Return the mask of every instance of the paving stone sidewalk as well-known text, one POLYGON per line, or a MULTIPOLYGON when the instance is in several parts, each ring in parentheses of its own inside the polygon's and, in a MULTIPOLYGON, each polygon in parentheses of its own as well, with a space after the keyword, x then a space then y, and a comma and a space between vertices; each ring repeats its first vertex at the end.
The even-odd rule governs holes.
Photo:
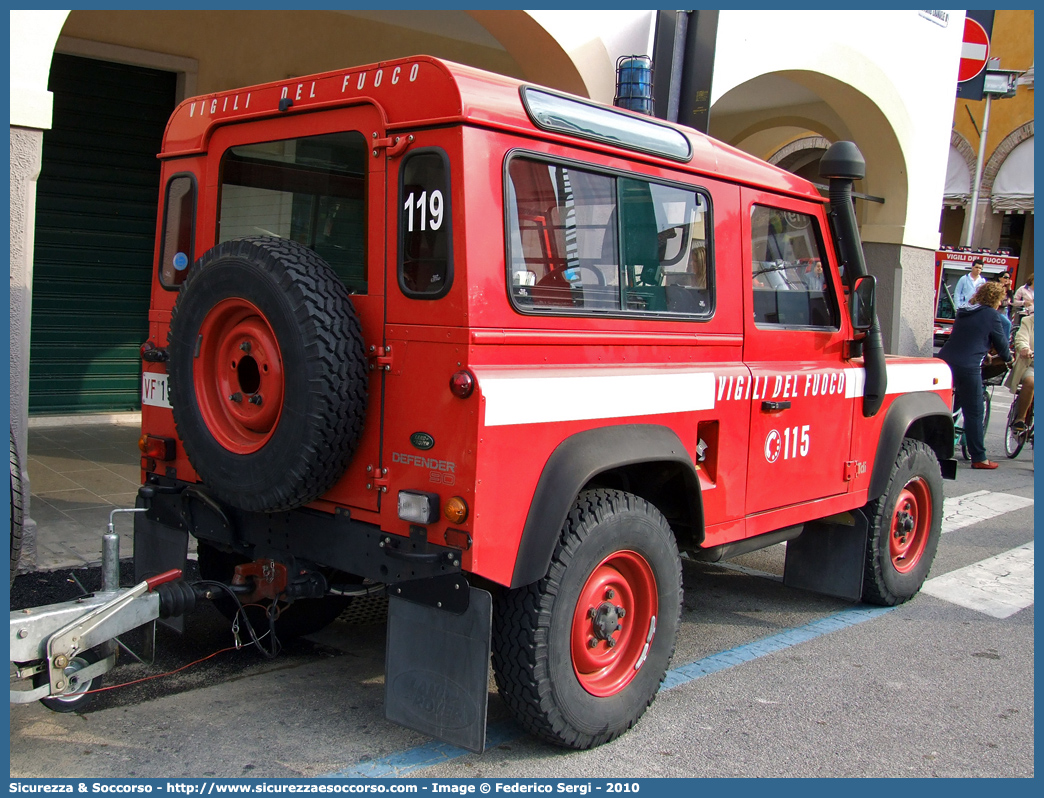
MULTIPOLYGON (((102 541, 112 509, 133 507, 140 482, 140 454, 137 444, 140 433, 140 420, 135 413, 101 419, 86 417, 79 419, 34 419, 29 426, 27 467, 30 483, 30 516, 35 523, 35 562, 30 551, 25 553, 21 570, 51 571, 63 568, 78 568, 100 562, 102 541)), ((114 523, 121 540, 121 558, 130 558, 133 552, 133 515, 117 514, 114 523)))

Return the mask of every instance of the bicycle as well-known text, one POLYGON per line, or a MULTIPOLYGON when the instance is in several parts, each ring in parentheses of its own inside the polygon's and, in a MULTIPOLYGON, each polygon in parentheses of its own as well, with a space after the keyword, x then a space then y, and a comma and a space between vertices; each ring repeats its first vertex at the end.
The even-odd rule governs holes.
POLYGON ((1017 390, 1008 415, 1005 432, 1005 451, 1008 458, 1013 459, 1018 456, 1025 444, 1029 442, 1031 449, 1034 448, 1034 427, 1033 422, 1034 402, 1030 403, 1025 420, 1026 425, 1023 430, 1017 431, 1013 429, 1018 401, 1018 392, 1017 390))

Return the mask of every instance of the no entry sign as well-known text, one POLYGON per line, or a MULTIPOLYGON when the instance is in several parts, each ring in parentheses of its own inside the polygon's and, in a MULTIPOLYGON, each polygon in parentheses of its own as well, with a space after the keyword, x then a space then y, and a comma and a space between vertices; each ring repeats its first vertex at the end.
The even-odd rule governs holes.
POLYGON ((967 17, 965 23, 958 77, 958 82, 968 81, 979 75, 985 67, 989 57, 990 45, 988 34, 982 25, 974 19, 967 17))

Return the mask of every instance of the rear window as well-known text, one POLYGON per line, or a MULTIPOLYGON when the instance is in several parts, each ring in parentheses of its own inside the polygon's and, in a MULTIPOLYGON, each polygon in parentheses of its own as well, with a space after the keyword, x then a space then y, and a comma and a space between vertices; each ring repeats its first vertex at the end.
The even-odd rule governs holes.
POLYGON ((160 280, 163 287, 176 288, 184 281, 193 258, 194 244, 194 228, 197 189, 195 177, 190 174, 182 174, 173 176, 168 183, 165 197, 162 242, 160 257, 160 280))
POLYGON ((510 297, 516 308, 524 312, 623 315, 642 314, 710 318, 714 308, 714 283, 709 196, 697 190, 526 157, 515 157, 509 161, 506 206, 510 297))
POLYGON ((448 159, 443 149, 431 148, 414 151, 404 159, 400 173, 399 202, 399 253, 398 276, 400 288, 406 296, 419 299, 438 299, 446 294, 452 282, 452 231, 448 159))
POLYGON ((270 236, 294 240, 312 249, 329 264, 352 293, 366 293, 366 177, 368 146, 364 135, 353 131, 230 147, 222 158, 218 242, 249 236, 270 236))

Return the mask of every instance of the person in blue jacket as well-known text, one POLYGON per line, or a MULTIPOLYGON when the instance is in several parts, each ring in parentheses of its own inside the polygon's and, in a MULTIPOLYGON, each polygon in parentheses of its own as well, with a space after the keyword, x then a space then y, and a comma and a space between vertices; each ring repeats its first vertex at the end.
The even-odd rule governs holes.
POLYGON ((1011 363, 1012 357, 1008 344, 1003 316, 998 310, 1005 296, 1005 289, 997 282, 987 282, 980 286, 972 297, 970 306, 957 311, 951 335, 938 354, 951 368, 957 405, 963 410, 965 438, 974 469, 996 469, 998 464, 987 459, 984 438, 983 418, 984 412, 982 370, 983 361, 992 348, 1007 363, 1011 363))

